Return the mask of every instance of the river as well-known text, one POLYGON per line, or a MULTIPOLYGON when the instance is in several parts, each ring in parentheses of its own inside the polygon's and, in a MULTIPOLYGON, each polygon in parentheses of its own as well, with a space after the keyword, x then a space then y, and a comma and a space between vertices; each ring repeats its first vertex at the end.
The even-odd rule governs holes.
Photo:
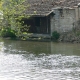
POLYGON ((23 41, 7 40, 0 40, 0 80, 80 80, 80 44, 63 43, 46 42, 27 41, 23 41))

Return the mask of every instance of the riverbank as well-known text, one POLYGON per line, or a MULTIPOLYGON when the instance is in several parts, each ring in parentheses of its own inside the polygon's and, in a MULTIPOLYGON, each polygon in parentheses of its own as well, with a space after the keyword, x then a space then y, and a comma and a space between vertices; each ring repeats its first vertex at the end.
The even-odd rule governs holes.
POLYGON ((76 43, 80 43, 80 31, 74 31, 76 32, 72 31, 70 32, 61 34, 59 40, 57 41, 61 42, 65 42, 76 43))
MULTIPOLYGON (((68 32, 60 34, 60 36, 58 40, 56 42, 63 42, 67 43, 65 42, 74 43, 80 43, 80 31, 70 31, 72 32, 68 32)), ((7 39, 17 40, 21 41, 19 40, 26 41, 39 41, 48 42, 53 41, 54 42, 56 41, 50 37, 44 36, 36 36, 38 37, 31 36, 24 37, 26 36, 24 36, 20 38, 13 38, 7 37, 3 39, 7 39)))

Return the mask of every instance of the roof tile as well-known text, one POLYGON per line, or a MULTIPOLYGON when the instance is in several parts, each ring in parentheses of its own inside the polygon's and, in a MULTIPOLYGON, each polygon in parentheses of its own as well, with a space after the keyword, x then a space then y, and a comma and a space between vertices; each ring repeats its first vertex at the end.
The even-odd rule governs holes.
POLYGON ((30 15, 40 15, 45 16, 52 11, 52 8, 59 7, 70 7, 77 6, 78 3, 80 3, 80 0, 27 0, 27 1, 29 5, 28 9, 27 9, 26 13, 30 15), (34 13, 35 10, 36 13, 34 13))

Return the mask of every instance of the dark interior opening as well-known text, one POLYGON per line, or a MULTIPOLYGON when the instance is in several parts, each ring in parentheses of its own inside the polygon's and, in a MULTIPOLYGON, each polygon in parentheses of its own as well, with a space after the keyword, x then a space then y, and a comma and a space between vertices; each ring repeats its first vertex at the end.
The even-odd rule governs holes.
POLYGON ((49 34, 50 32, 50 17, 33 17, 29 19, 23 19, 24 23, 24 25, 28 24, 26 25, 30 26, 28 32, 28 33, 32 33, 43 34, 49 34))

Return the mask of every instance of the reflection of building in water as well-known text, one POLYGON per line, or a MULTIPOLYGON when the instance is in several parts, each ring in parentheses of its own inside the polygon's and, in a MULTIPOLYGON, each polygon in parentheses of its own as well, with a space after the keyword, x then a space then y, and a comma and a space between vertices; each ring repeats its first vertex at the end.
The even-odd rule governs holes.
POLYGON ((80 49, 80 44, 76 44, 62 43, 47 42, 43 42, 29 41, 21 41, 7 40, 3 40, 5 41, 1 43, 0 46, 0 50, 2 50, 6 53, 11 54, 24 54, 24 53, 28 54, 32 53, 37 54, 45 53, 43 54, 55 54, 58 55, 56 54, 69 55, 80 55, 80 51, 79 47, 80 49), (5 47, 5 51, 4 49, 5 47))
POLYGON ((51 53, 53 54, 57 54, 68 55, 73 54, 73 49, 75 49, 71 46, 74 46, 66 43, 55 43, 51 42, 51 53))
POLYGON ((26 50, 30 52, 38 54, 39 53, 43 53, 48 54, 49 53, 50 55, 51 51, 51 43, 49 42, 34 42, 32 43, 33 42, 29 43, 29 44, 30 45, 26 46, 26 50))
POLYGON ((79 50, 80 45, 79 44, 75 44, 65 43, 55 43, 51 42, 51 52, 52 54, 56 54, 57 56, 57 54, 66 55, 71 55, 69 56, 74 55, 80 55, 80 48, 79 50))

